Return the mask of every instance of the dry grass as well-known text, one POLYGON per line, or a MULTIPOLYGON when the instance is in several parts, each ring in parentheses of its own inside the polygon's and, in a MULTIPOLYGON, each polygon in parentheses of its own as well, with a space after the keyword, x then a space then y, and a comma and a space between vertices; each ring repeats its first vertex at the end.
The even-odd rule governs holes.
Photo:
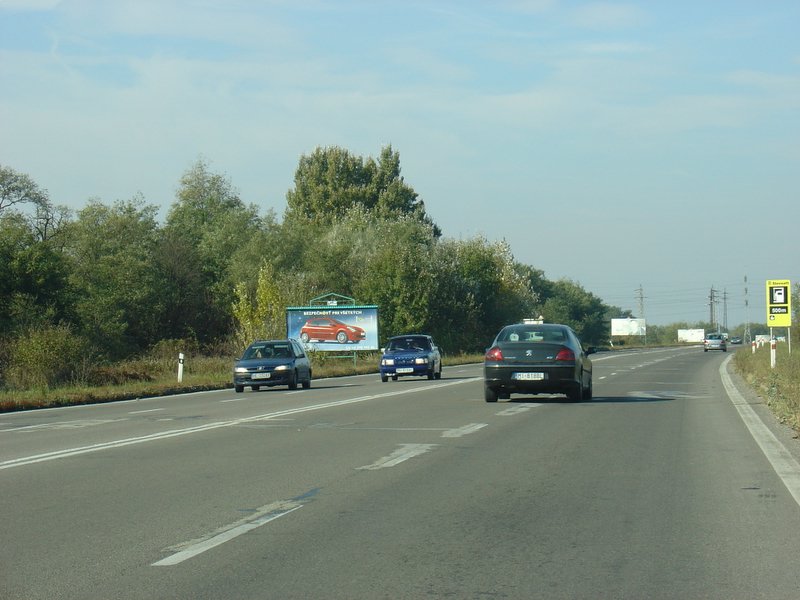
POLYGON ((770 349, 767 344, 753 353, 748 349, 743 349, 737 352, 734 358, 734 364, 741 375, 765 400, 780 421, 787 424, 800 434, 800 349, 794 347, 790 355, 787 343, 778 343, 776 349, 776 369, 770 367, 770 349))
MULTIPOLYGON (((0 412, 117 401, 206 390, 232 388, 232 360, 225 358, 197 357, 186 357, 182 383, 177 383, 177 363, 171 360, 142 359, 99 368, 88 373, 81 382, 55 388, 0 391, 0 412)), ((352 357, 336 358, 329 355, 317 355, 312 358, 315 379, 377 372, 377 367, 380 356, 376 353, 362 353, 354 361, 352 357)), ((443 358, 444 365, 450 365, 482 362, 483 355, 471 355, 447 356, 443 358)))

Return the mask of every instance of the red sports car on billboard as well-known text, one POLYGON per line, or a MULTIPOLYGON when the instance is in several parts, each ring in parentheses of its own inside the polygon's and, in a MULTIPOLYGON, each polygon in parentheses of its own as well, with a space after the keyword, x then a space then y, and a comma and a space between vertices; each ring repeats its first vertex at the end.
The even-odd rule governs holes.
POLYGON ((347 324, 329 317, 316 317, 308 319, 301 329, 300 334, 301 341, 304 343, 311 341, 335 341, 342 344, 350 342, 357 343, 367 338, 365 330, 357 326, 347 324))

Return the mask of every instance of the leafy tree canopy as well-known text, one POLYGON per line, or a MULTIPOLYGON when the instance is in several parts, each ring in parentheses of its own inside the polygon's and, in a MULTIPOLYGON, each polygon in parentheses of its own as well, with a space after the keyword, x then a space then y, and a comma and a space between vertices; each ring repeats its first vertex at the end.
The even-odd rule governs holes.
POLYGON ((318 148, 309 156, 302 156, 295 174, 294 189, 287 191, 287 219, 306 219, 314 221, 330 222, 354 207, 360 206, 383 217, 411 216, 434 227, 438 237, 442 233, 426 213, 424 203, 412 187, 405 183, 401 175, 399 154, 389 145, 382 149, 378 160, 353 156, 346 150, 338 147, 318 148))

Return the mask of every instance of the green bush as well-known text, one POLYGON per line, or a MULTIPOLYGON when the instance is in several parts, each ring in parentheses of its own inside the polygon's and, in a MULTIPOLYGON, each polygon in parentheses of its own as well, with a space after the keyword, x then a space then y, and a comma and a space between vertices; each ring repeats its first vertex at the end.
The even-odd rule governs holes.
POLYGON ((90 360, 88 347, 84 340, 75 334, 65 325, 46 325, 32 327, 11 340, 8 351, 5 384, 12 389, 35 389, 48 388, 69 382, 80 380, 89 369, 90 360))

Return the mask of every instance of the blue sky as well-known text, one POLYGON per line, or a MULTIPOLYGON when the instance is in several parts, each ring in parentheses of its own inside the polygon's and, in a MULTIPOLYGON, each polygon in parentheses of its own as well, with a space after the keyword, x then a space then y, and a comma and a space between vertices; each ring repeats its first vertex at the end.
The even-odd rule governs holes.
POLYGON ((614 305, 638 312, 640 286, 648 323, 708 320, 711 287, 727 300, 727 323, 765 322, 765 280, 800 277, 800 1, 588 2, 545 0, 399 2, 278 0, 213 2, 209 0, 0 0, 0 164, 30 175, 59 204, 80 209, 93 197, 109 204, 140 195, 167 214, 182 174, 201 157, 231 180, 244 201, 282 215, 299 158, 320 146, 339 146, 361 157, 374 156, 389 143, 400 155, 402 173, 448 238, 507 240, 517 260, 543 270, 549 279, 569 278, 614 305), (750 309, 745 313, 745 275, 750 309))

